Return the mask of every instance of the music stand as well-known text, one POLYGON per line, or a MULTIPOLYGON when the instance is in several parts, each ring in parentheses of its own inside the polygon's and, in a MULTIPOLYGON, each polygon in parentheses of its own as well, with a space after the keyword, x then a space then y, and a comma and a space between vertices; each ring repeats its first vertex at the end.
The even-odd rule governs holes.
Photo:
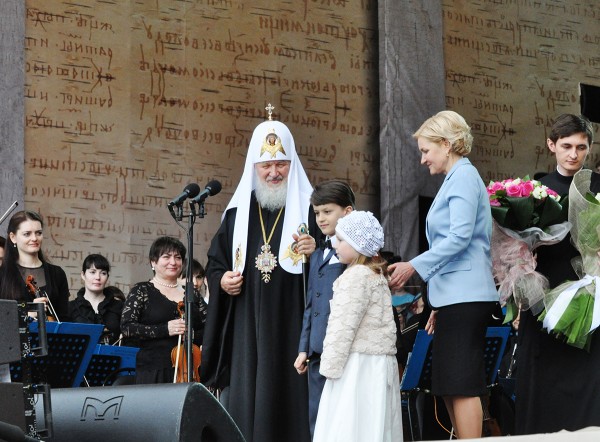
MULTIPOLYGON (((102 333, 104 328, 103 324, 92 324, 47 322, 48 356, 34 359, 32 364, 33 380, 37 383, 47 383, 53 388, 75 387, 80 385, 93 353, 102 333)), ((22 382, 21 362, 11 364, 10 369, 12 382, 22 382)), ((30 322, 29 327, 32 347, 36 347, 38 342, 37 322, 30 322)))
MULTIPOLYGON (((411 431, 415 429, 420 430, 420 425, 412 422, 411 415, 417 411, 414 403, 411 399, 412 393, 421 392, 429 393, 431 388, 431 366, 432 354, 431 343, 433 337, 424 330, 419 330, 414 344, 413 350, 409 356, 401 381, 401 390, 408 399, 401 402, 409 418, 411 431)), ((491 386, 495 383, 501 360, 505 350, 511 328, 507 326, 503 327, 488 327, 486 333, 484 359, 487 385, 491 386)))
POLYGON ((135 372, 136 360, 136 355, 140 348, 134 347, 105 345, 97 344, 86 371, 85 376, 87 383, 83 382, 81 386, 95 386, 112 385, 114 379, 108 376, 118 371, 126 371, 128 368, 131 373, 135 372))

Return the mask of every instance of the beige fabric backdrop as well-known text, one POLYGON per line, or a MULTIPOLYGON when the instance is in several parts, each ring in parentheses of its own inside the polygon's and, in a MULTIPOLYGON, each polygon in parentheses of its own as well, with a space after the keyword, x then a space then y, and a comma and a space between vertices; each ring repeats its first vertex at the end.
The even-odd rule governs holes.
MULTIPOLYGON (((385 76, 385 94, 382 98, 382 115, 391 112, 384 107, 390 103, 411 103, 410 109, 397 108, 400 118, 382 119, 382 161, 386 151, 401 149, 392 162, 382 162, 382 177, 387 177, 383 170, 388 169, 389 182, 382 181, 382 202, 389 201, 390 210, 385 215, 387 233, 394 238, 395 249, 408 259, 417 254, 415 227, 409 218, 414 215, 414 194, 430 196, 430 187, 422 187, 422 175, 409 169, 420 167, 414 153, 415 143, 408 137, 420 124, 412 114, 422 118, 427 111, 433 113, 445 107, 461 113, 472 126, 475 139, 470 159, 478 169, 485 183, 494 180, 552 170, 556 162, 544 144, 554 118, 563 112, 579 113, 579 83, 600 86, 600 2, 508 0, 446 0, 441 3, 442 25, 434 19, 437 1, 416 4, 401 2, 402 7, 397 7, 395 2, 384 2, 387 15, 384 19, 389 25, 380 44, 384 56, 379 65, 397 65, 398 76, 385 76), (440 58, 432 54, 442 28, 445 82, 437 74, 440 58), (398 51, 386 50, 389 43, 400 42, 398 51), (445 94, 445 105, 439 102, 439 94, 445 94), (422 87, 430 83, 435 93, 422 87), (410 48, 417 41, 418 51, 410 48), (401 44, 409 45, 408 52, 401 44), (414 70, 419 74, 415 81, 414 70), (409 194, 409 201, 402 199, 409 194)), ((596 142, 588 159, 588 165, 593 166, 600 158, 600 152, 596 142)), ((594 126, 598 140, 598 125, 594 126)))
MULTIPOLYGON (((359 207, 382 213, 389 239, 388 247, 410 259, 415 249, 417 227, 393 220, 417 216, 413 209, 404 210, 398 195, 433 195, 437 186, 419 171, 409 181, 401 182, 407 171, 419 170, 410 134, 427 115, 447 106, 463 114, 474 127, 475 147, 471 157, 485 181, 551 169, 554 160, 543 145, 553 118, 561 112, 579 112, 579 81, 599 86, 600 6, 594 3, 520 0, 463 1, 429 2, 380 2, 366 1, 245 2, 239 1, 82 1, 74 5, 55 0, 27 0, 25 12, 25 135, 24 188, 19 168, 19 125, 3 123, 13 110, 5 99, 18 88, 18 51, 3 54, 2 63, 13 72, 2 79, 3 133, 2 159, 9 156, 18 167, 3 172, 3 201, 24 192, 26 207, 42 212, 47 220, 45 248, 53 261, 67 269, 73 290, 79 287, 79 266, 86 253, 103 252, 114 265, 112 281, 126 290, 132 282, 149 277, 146 255, 150 242, 161 233, 183 237, 164 205, 189 182, 204 184, 213 177, 224 182, 223 194, 208 200, 208 217, 197 225, 195 254, 203 261, 208 243, 241 172, 245 147, 253 127, 264 117, 263 106, 272 101, 277 116, 289 124, 296 137, 300 155, 313 182, 336 177, 350 180, 359 195, 359 207), (440 31, 444 56, 443 82, 439 74, 438 46, 440 31), (426 105, 408 106, 410 96, 422 96, 426 105), (380 149, 383 155, 396 155, 394 161, 383 161, 379 181, 380 149), (407 79, 429 88, 414 87, 407 79), (6 142, 5 132, 16 141, 6 142), (378 108, 382 118, 380 136, 378 108)), ((2 3, 10 11, 2 17, 17 17, 19 2, 2 3)), ((9 31, 2 25, 2 42, 19 40, 9 31)), ((590 156, 590 165, 600 158, 595 147, 590 156)))
POLYGON ((42 212, 48 224, 44 246, 50 258, 68 271, 72 292, 81 286, 79 275, 81 261, 90 252, 104 253, 114 267, 111 280, 126 291, 131 284, 151 276, 147 253, 152 240, 163 234, 186 238, 167 212, 166 203, 192 181, 204 186, 212 178, 223 182, 221 194, 206 201, 207 217, 195 224, 195 255, 203 264, 209 242, 220 222, 220 217, 241 176, 246 150, 253 128, 266 118, 265 105, 273 103, 276 118, 288 124, 295 137, 297 149, 312 183, 332 178, 350 180, 362 208, 378 211, 378 189, 377 56, 376 7, 367 2, 344 2, 202 1, 176 2, 168 0, 123 1, 87 0, 69 4, 58 0, 27 0, 25 199, 29 208, 42 212))

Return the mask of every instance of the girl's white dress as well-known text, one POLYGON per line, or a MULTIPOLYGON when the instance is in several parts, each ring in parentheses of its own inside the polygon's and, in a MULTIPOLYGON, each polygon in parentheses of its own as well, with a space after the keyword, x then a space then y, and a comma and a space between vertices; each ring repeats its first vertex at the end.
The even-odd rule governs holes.
POLYGON ((362 265, 352 265, 333 284, 334 292, 321 361, 320 373, 327 378, 320 402, 313 442, 397 442, 403 440, 399 374, 396 358, 396 330, 391 303, 391 294, 385 277, 362 265))

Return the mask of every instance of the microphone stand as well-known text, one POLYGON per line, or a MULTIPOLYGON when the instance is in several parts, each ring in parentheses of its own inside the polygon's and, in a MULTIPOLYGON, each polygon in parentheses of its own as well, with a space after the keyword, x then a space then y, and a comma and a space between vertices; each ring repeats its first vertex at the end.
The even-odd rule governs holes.
MULTIPOLYGON (((221 184, 217 181, 211 181, 208 185, 214 185, 214 189, 206 189, 210 191, 199 198, 192 198, 189 202, 189 206, 187 236, 187 254, 185 292, 185 308, 186 336, 187 372, 187 381, 191 382, 193 378, 193 323, 192 315, 194 296, 193 273, 193 228, 196 218, 202 218, 206 215, 204 201, 206 197, 218 193, 221 189, 221 184), (198 206, 198 212, 197 210, 196 203, 198 206)), ((183 203, 176 205, 177 211, 176 213, 172 205, 167 205, 171 215, 179 226, 185 230, 185 228, 180 222, 183 218, 183 203)))
POLYGON ((196 204, 194 200, 189 201, 190 210, 188 217, 188 225, 187 240, 188 256, 186 266, 185 299, 186 344, 187 364, 187 381, 192 383, 193 377, 193 322, 192 313, 194 305, 193 262, 193 229, 196 218, 204 218, 206 213, 203 199, 199 204, 198 211, 196 211, 196 204))
MULTIPOLYGON (((192 314, 194 294, 194 290, 192 270, 193 252, 193 228, 197 214, 195 208, 194 203, 190 201, 190 210, 187 214, 188 220, 188 225, 187 229, 179 222, 183 220, 184 215, 183 208, 183 202, 174 206, 168 205, 169 212, 178 225, 187 232, 187 251, 186 274, 184 301, 184 310, 186 329, 184 340, 185 342, 185 350, 187 357, 187 382, 192 382, 193 378, 193 325, 192 314)), ((204 217, 203 205, 199 216, 204 217)))
POLYGON ((193 341, 193 324, 192 313, 194 297, 193 270, 193 227, 196 217, 203 219, 206 213, 205 210, 204 200, 198 201, 198 211, 196 211, 196 202, 193 198, 189 203, 190 208, 188 238, 188 255, 186 275, 185 301, 186 327, 186 344, 188 371, 188 382, 192 382, 193 366, 193 341))

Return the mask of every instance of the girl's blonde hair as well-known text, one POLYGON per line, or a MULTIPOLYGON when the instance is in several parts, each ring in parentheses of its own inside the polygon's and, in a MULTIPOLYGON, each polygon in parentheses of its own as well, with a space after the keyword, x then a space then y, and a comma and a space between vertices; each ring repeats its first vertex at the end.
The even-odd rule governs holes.
POLYGON ((416 139, 421 137, 435 143, 440 144, 445 140, 449 142, 450 146, 450 151, 462 156, 468 155, 471 151, 473 139, 470 128, 463 117, 454 111, 442 111, 426 120, 417 131, 412 136, 416 139))
POLYGON ((386 275, 387 269, 388 264, 386 260, 382 258, 379 254, 372 257, 368 257, 364 255, 360 254, 356 260, 355 264, 365 265, 366 266, 376 273, 386 275))

